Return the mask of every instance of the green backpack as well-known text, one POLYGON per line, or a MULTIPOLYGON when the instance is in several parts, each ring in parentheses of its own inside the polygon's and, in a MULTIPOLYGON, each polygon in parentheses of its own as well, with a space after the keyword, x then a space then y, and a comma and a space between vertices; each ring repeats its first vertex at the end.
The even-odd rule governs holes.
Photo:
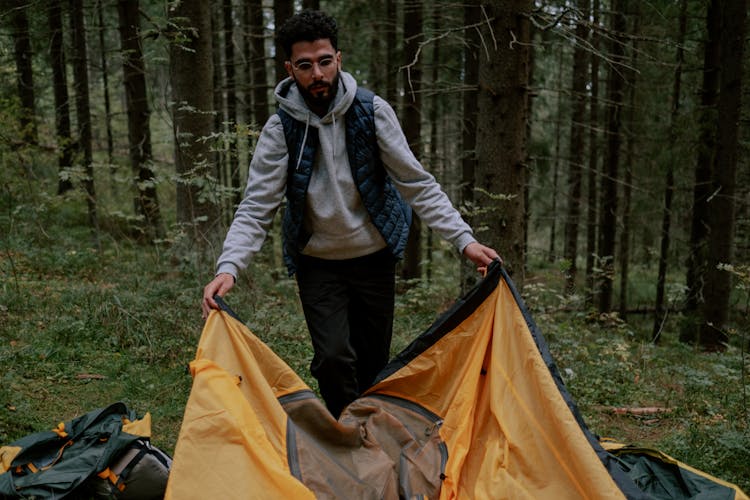
POLYGON ((171 460, 167 455, 149 444, 150 428, 150 415, 140 419, 122 403, 118 402, 107 407, 98 409, 59 425, 55 429, 28 435, 6 446, 0 447, 0 498, 34 498, 57 499, 70 496, 102 498, 159 498, 163 496, 171 460))

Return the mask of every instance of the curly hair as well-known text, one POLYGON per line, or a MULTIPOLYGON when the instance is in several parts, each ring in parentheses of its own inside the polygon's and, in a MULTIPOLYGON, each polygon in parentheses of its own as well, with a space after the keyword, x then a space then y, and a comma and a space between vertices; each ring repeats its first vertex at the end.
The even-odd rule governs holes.
POLYGON ((338 29, 337 24, 334 18, 321 11, 307 9, 287 19, 279 29, 276 36, 280 44, 286 53, 287 57, 291 56, 292 48, 293 44, 302 41, 312 42, 322 39, 329 39, 334 49, 337 50, 338 36, 338 29))

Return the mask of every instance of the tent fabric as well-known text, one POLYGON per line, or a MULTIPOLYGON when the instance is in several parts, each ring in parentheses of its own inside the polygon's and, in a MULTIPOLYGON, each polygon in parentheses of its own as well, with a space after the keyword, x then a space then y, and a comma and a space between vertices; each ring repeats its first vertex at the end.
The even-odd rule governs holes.
POLYGON ((658 450, 643 447, 628 445, 603 439, 602 444, 604 448, 614 455, 625 468, 629 477, 645 492, 655 498, 683 498, 713 500, 748 500, 747 496, 734 485, 696 469, 658 450))
POLYGON ((586 426, 563 383, 547 347, 511 281, 500 264, 492 264, 485 278, 385 367, 373 385, 335 420, 310 388, 229 310, 212 312, 205 325, 191 369, 193 384, 178 439, 165 499, 227 498, 439 498, 443 499, 520 498, 659 498, 644 490, 627 473, 628 467, 600 444, 586 426))

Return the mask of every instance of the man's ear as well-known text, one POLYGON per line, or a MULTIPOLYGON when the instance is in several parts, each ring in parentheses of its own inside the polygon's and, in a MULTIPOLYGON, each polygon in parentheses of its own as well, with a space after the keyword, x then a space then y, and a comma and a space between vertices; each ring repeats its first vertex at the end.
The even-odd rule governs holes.
POLYGON ((292 69, 293 69, 290 61, 285 61, 284 65, 289 77, 290 77, 293 79, 294 79, 294 75, 292 69))
POLYGON ((342 70, 342 54, 340 50, 338 51, 337 52, 336 57, 338 69, 339 71, 342 70))

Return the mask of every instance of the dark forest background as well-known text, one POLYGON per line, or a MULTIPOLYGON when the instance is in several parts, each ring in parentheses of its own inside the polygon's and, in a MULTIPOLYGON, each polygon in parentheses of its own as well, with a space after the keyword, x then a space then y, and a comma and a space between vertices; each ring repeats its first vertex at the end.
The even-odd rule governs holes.
MULTIPOLYGON (((556 262, 567 277, 566 294, 580 294, 584 303, 603 313, 652 310, 655 342, 663 316, 673 310, 685 316, 680 335, 709 349, 723 349, 731 327, 733 274, 745 273, 749 247, 747 179, 747 114, 742 97, 747 2, 702 1, 456 2, 451 1, 324 2, 322 6, 340 19, 345 68, 397 107, 411 145, 475 226, 480 237, 500 250, 519 284, 535 259, 556 262), (633 297, 633 276, 643 270, 650 275, 651 298, 633 297)), ((18 154, 30 148, 57 155, 58 169, 33 170, 7 162, 5 180, 11 186, 26 175, 56 180, 59 197, 79 190, 85 198, 94 241, 114 217, 146 244, 184 234, 181 251, 213 256, 245 184, 246 167, 259 129, 273 110, 271 89, 286 73, 273 39, 274 22, 301 7, 321 7, 320 2, 265 2, 5 1, 2 13, 2 83, 5 154, 18 154)), ((417 221, 402 276, 417 279, 429 273, 437 243, 417 221)))
MULTIPOLYGON (((1 0, 0 7, 0 219, 2 226, 0 320, 6 324, 0 361, 17 360, 22 345, 33 345, 27 320, 52 275, 62 280, 49 296, 64 296, 89 279, 105 305, 95 305, 96 291, 89 290, 80 311, 105 309, 108 328, 118 321, 144 327, 146 320, 108 296, 99 278, 149 289, 184 311, 198 310, 201 287, 210 280, 221 242, 246 183, 247 168, 260 127, 275 109, 271 89, 286 73, 273 37, 274 26, 299 8, 322 8, 338 18, 344 69, 395 106, 413 150, 474 227, 479 240, 499 250, 515 282, 550 325, 552 340, 570 322, 635 350, 677 349, 675 364, 703 359, 732 372, 724 378, 728 391, 715 413, 733 415, 729 454, 708 467, 742 460, 735 444, 748 443, 747 362, 750 271, 750 97, 746 0, 523 0, 463 1, 433 0, 329 1, 1 0), (628 331, 624 345, 613 331, 628 331), (546 317, 552 309, 568 316, 546 317)), ((399 289, 407 315, 419 307, 432 314, 476 280, 475 272, 416 220, 400 270, 399 289), (428 301, 426 288, 445 292, 436 303, 428 301)), ((242 281, 248 301, 279 300, 293 289, 284 275, 277 223, 262 253, 242 281)), ((559 354, 572 363, 591 347, 583 333, 571 346, 561 339, 559 354)), ((169 335, 170 327, 162 324, 137 345, 152 353, 157 337, 169 335)), ((7 391, 6 415, 0 423, 20 421, 12 389, 7 391)), ((273 313, 256 304, 255 322, 273 313)), ((2 440, 29 428, 0 430, 2 440)), ((47 304, 46 312, 59 319, 67 315, 47 304)), ((592 411, 603 404, 598 394, 589 401, 592 411)), ((5 387, 19 383, 9 369, 5 387)), ((732 476, 748 482, 746 471, 732 476)))

